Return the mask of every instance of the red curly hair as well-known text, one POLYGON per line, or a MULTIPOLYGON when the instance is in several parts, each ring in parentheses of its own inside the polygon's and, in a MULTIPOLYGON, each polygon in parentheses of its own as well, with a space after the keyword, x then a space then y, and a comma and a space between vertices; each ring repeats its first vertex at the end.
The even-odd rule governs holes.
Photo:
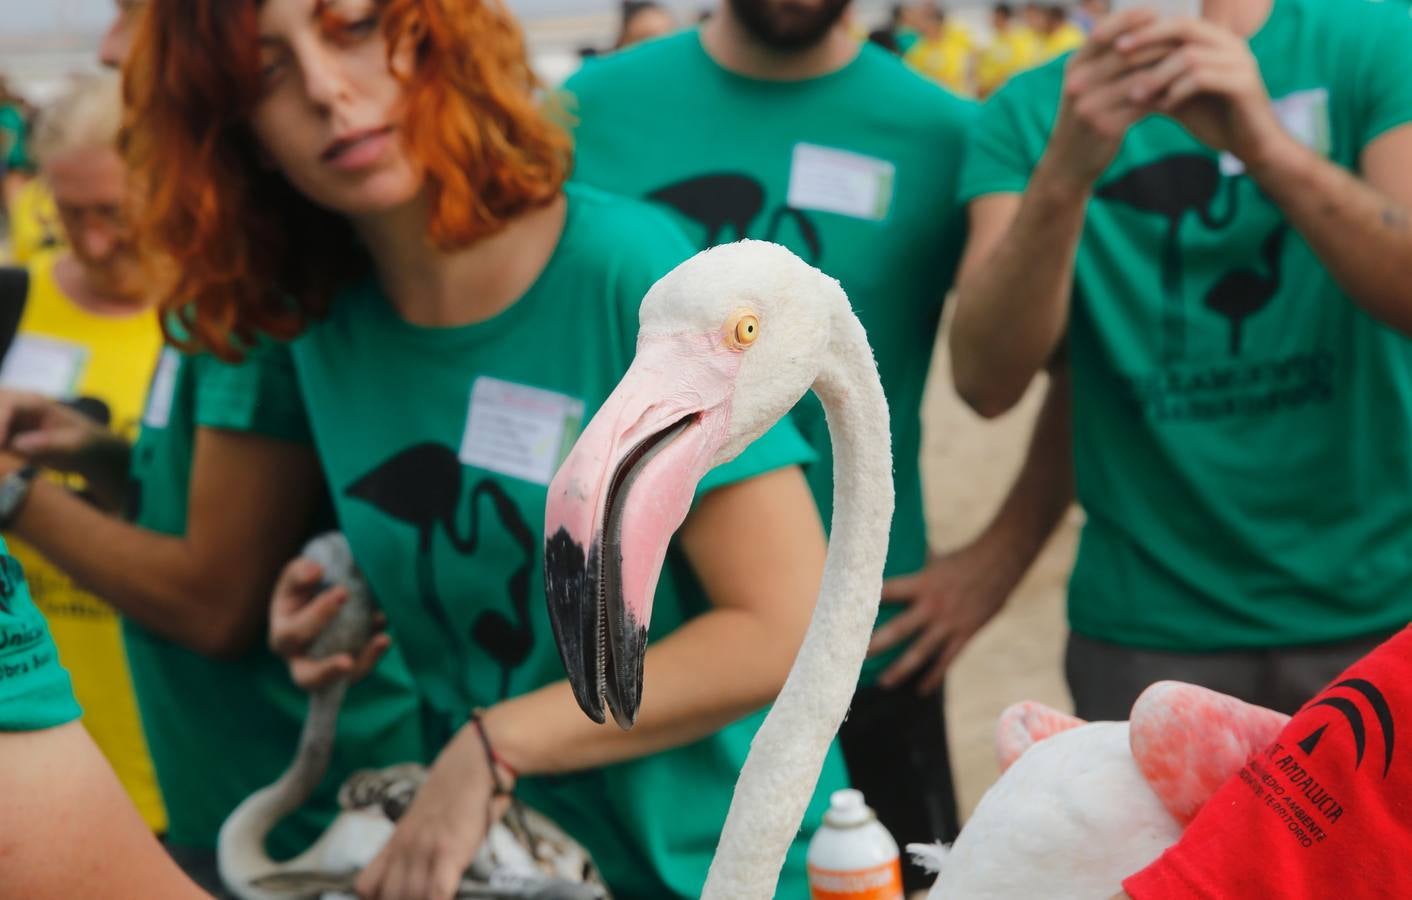
MULTIPOLYGON (((364 258, 345 219, 312 204, 265 164, 245 123, 260 97, 257 14, 262 0, 151 0, 124 75, 128 119, 123 148, 141 186, 133 214, 145 258, 162 260, 159 282, 164 310, 174 315, 183 333, 167 335, 180 345, 235 360, 258 334, 290 339, 326 309, 335 291, 352 276, 348 261, 364 258)), ((547 117, 532 95, 536 85, 518 25, 498 0, 377 0, 391 69, 393 54, 411 41, 411 71, 397 75, 404 82, 403 140, 423 176, 430 206, 429 237, 441 249, 460 248, 500 229, 514 216, 552 201, 561 190, 571 160, 567 134, 547 117)), ((321 16, 330 15, 321 0, 315 0, 321 16)))

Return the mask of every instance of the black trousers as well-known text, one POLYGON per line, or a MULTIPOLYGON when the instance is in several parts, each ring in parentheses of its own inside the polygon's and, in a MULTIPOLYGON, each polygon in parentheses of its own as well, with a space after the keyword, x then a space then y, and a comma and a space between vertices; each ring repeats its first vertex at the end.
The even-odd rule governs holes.
POLYGON ((1077 716, 1090 721, 1125 721, 1137 697, 1154 681, 1173 680, 1195 684, 1291 715, 1352 664, 1392 636, 1395 631, 1334 643, 1264 649, 1185 654, 1125 647, 1071 633, 1065 655, 1066 678, 1073 697, 1077 716))
MULTIPOLYGON (((945 729, 942 691, 919 697, 915 679, 892 690, 872 686, 859 689, 838 736, 852 784, 861 792, 902 849, 907 843, 952 842, 960 830, 945 729)), ((936 877, 913 865, 903 849, 902 854, 904 888, 909 892, 928 888, 936 877)))

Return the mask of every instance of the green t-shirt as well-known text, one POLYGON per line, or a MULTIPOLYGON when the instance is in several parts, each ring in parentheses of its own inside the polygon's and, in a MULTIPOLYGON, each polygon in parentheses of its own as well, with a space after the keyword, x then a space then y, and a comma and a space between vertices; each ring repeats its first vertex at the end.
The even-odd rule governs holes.
MULTIPOLYGON (((699 247, 750 237, 778 241, 840 281, 870 338, 890 408, 896 501, 886 575, 913 573, 926 563, 927 543, 919 458, 921 439, 920 411, 944 295, 949 291, 965 237, 964 213, 953 205, 967 131, 976 107, 926 80, 885 51, 869 43, 846 67, 822 77, 796 82, 761 81, 734 74, 717 65, 703 49, 698 31, 693 30, 587 63, 566 85, 565 106, 576 121, 576 180, 615 192, 650 199, 670 208, 699 247)), ((821 405, 811 393, 794 411, 795 422, 820 458, 807 472, 826 525, 831 523, 833 488, 832 456, 821 405)), ((869 683, 898 652, 869 660, 861 677, 869 683)), ((896 614, 901 607, 886 603, 881 618, 896 614)))
MULTIPOLYGON (((169 841, 180 846, 213 849, 220 825, 238 803, 279 776, 293 758, 307 706, 306 696, 291 682, 285 664, 262 645, 235 661, 214 660, 172 643, 129 620, 124 620, 124 637, 142 721, 169 816, 169 841)), ((257 434, 284 441, 308 443, 307 425, 287 348, 269 343, 252 352, 243 365, 229 365, 209 355, 188 356, 168 347, 162 352, 151 387, 139 439, 133 451, 130 518, 140 526, 168 535, 185 533, 189 486, 198 427, 257 434)), ((341 709, 331 767, 314 797, 274 832, 269 844, 272 853, 283 858, 305 848, 324 830, 337 810, 336 791, 354 770, 425 760, 421 705, 401 657, 390 653, 367 678, 352 686, 341 709)))
POLYGON ((12 104, 0 104, 0 169, 28 170, 34 165, 28 154, 27 143, 27 123, 20 108, 12 104))
MULTIPOLYGON (((1412 614, 1412 344, 1361 311, 1234 158, 1206 149, 1172 119, 1151 116, 1132 128, 1090 203, 1077 261, 1069 332, 1077 489, 1087 517, 1069 592, 1070 625, 1085 635, 1130 646, 1193 652, 1330 642, 1401 627, 1412 614)), ((1249 41, 1278 113, 1291 133, 1336 163, 1356 172, 1362 150, 1381 133, 1412 121, 1412 22, 1405 7, 1354 0, 1276 0, 1269 21, 1249 41)), ((1015 77, 988 103, 967 158, 962 197, 1023 191, 1057 113, 1064 61, 1015 77)))
MULTIPOLYGON (((469 712, 565 679, 548 620, 541 557, 547 484, 578 434, 626 371, 636 345, 638 307, 649 286, 692 252, 673 223, 654 208, 571 186, 565 230, 547 266, 525 296, 490 320, 461 327, 421 328, 401 319, 372 278, 341 293, 328 317, 293 346, 314 434, 342 523, 426 698, 443 714, 448 734, 469 712)), ((699 896, 741 764, 763 715, 758 713, 691 745, 625 763, 571 775, 523 779, 517 792, 588 847, 618 900, 699 896)), ((650 639, 655 642, 710 606, 679 549, 672 547, 654 599, 650 639)), ((810 459, 810 450, 788 423, 780 424, 729 465, 708 473, 701 491, 810 459)), ((779 898, 805 898, 804 853, 831 791, 846 783, 837 751, 828 758, 816 795, 780 883, 779 898)))
POLYGON ((0 538, 0 732, 33 731, 62 725, 79 717, 80 709, 75 699, 68 673, 61 664, 44 617, 33 601, 21 564, 9 554, 4 542, 0 538))

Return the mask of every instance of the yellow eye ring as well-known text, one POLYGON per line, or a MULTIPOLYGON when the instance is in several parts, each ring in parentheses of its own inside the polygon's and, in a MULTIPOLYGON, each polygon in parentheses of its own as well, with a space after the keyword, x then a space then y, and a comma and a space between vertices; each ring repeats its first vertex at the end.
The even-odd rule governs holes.
POLYGON ((750 346, 757 340, 760 334, 760 322, 758 316, 749 312, 742 311, 734 314, 726 324, 726 343, 734 349, 740 350, 750 346))

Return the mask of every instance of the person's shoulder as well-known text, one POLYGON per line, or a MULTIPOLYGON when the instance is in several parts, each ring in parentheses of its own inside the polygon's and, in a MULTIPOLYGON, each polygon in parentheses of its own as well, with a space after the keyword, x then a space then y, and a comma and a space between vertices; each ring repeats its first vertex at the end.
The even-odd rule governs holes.
POLYGON ((1412 5, 1405 0, 1278 0, 1293 5, 1299 13, 1318 25, 1321 30, 1329 29, 1347 36, 1371 37, 1371 33, 1366 29, 1379 26, 1401 30, 1412 27, 1412 5))
POLYGON ((1066 66, 1075 51, 1070 50, 1044 62, 1019 72, 1012 76, 1000 90, 1015 93, 1039 92, 1057 89, 1062 84, 1066 66))
POLYGON ((656 205, 604 191, 578 182, 572 182, 564 187, 569 206, 569 222, 563 239, 578 256, 618 260, 636 257, 655 259, 675 257, 679 261, 689 254, 691 248, 680 228, 666 212, 656 205))
POLYGON ((1066 66, 1073 52, 1069 52, 1011 76, 984 104, 986 109, 1000 108, 1031 109, 1041 113, 1052 114, 1058 107, 1066 66))
POLYGON ((908 121, 922 120, 934 125, 950 128, 967 126, 975 117, 978 107, 975 101, 958 95, 909 66, 899 57, 877 46, 864 44, 854 64, 860 77, 870 82, 870 92, 875 90, 883 109, 891 110, 908 121))
POLYGON ((583 103, 603 97, 613 99, 638 89, 661 84, 663 79, 670 79, 699 49, 699 39, 695 30, 689 29, 684 31, 640 43, 631 47, 586 59, 578 71, 565 81, 562 91, 583 103))

